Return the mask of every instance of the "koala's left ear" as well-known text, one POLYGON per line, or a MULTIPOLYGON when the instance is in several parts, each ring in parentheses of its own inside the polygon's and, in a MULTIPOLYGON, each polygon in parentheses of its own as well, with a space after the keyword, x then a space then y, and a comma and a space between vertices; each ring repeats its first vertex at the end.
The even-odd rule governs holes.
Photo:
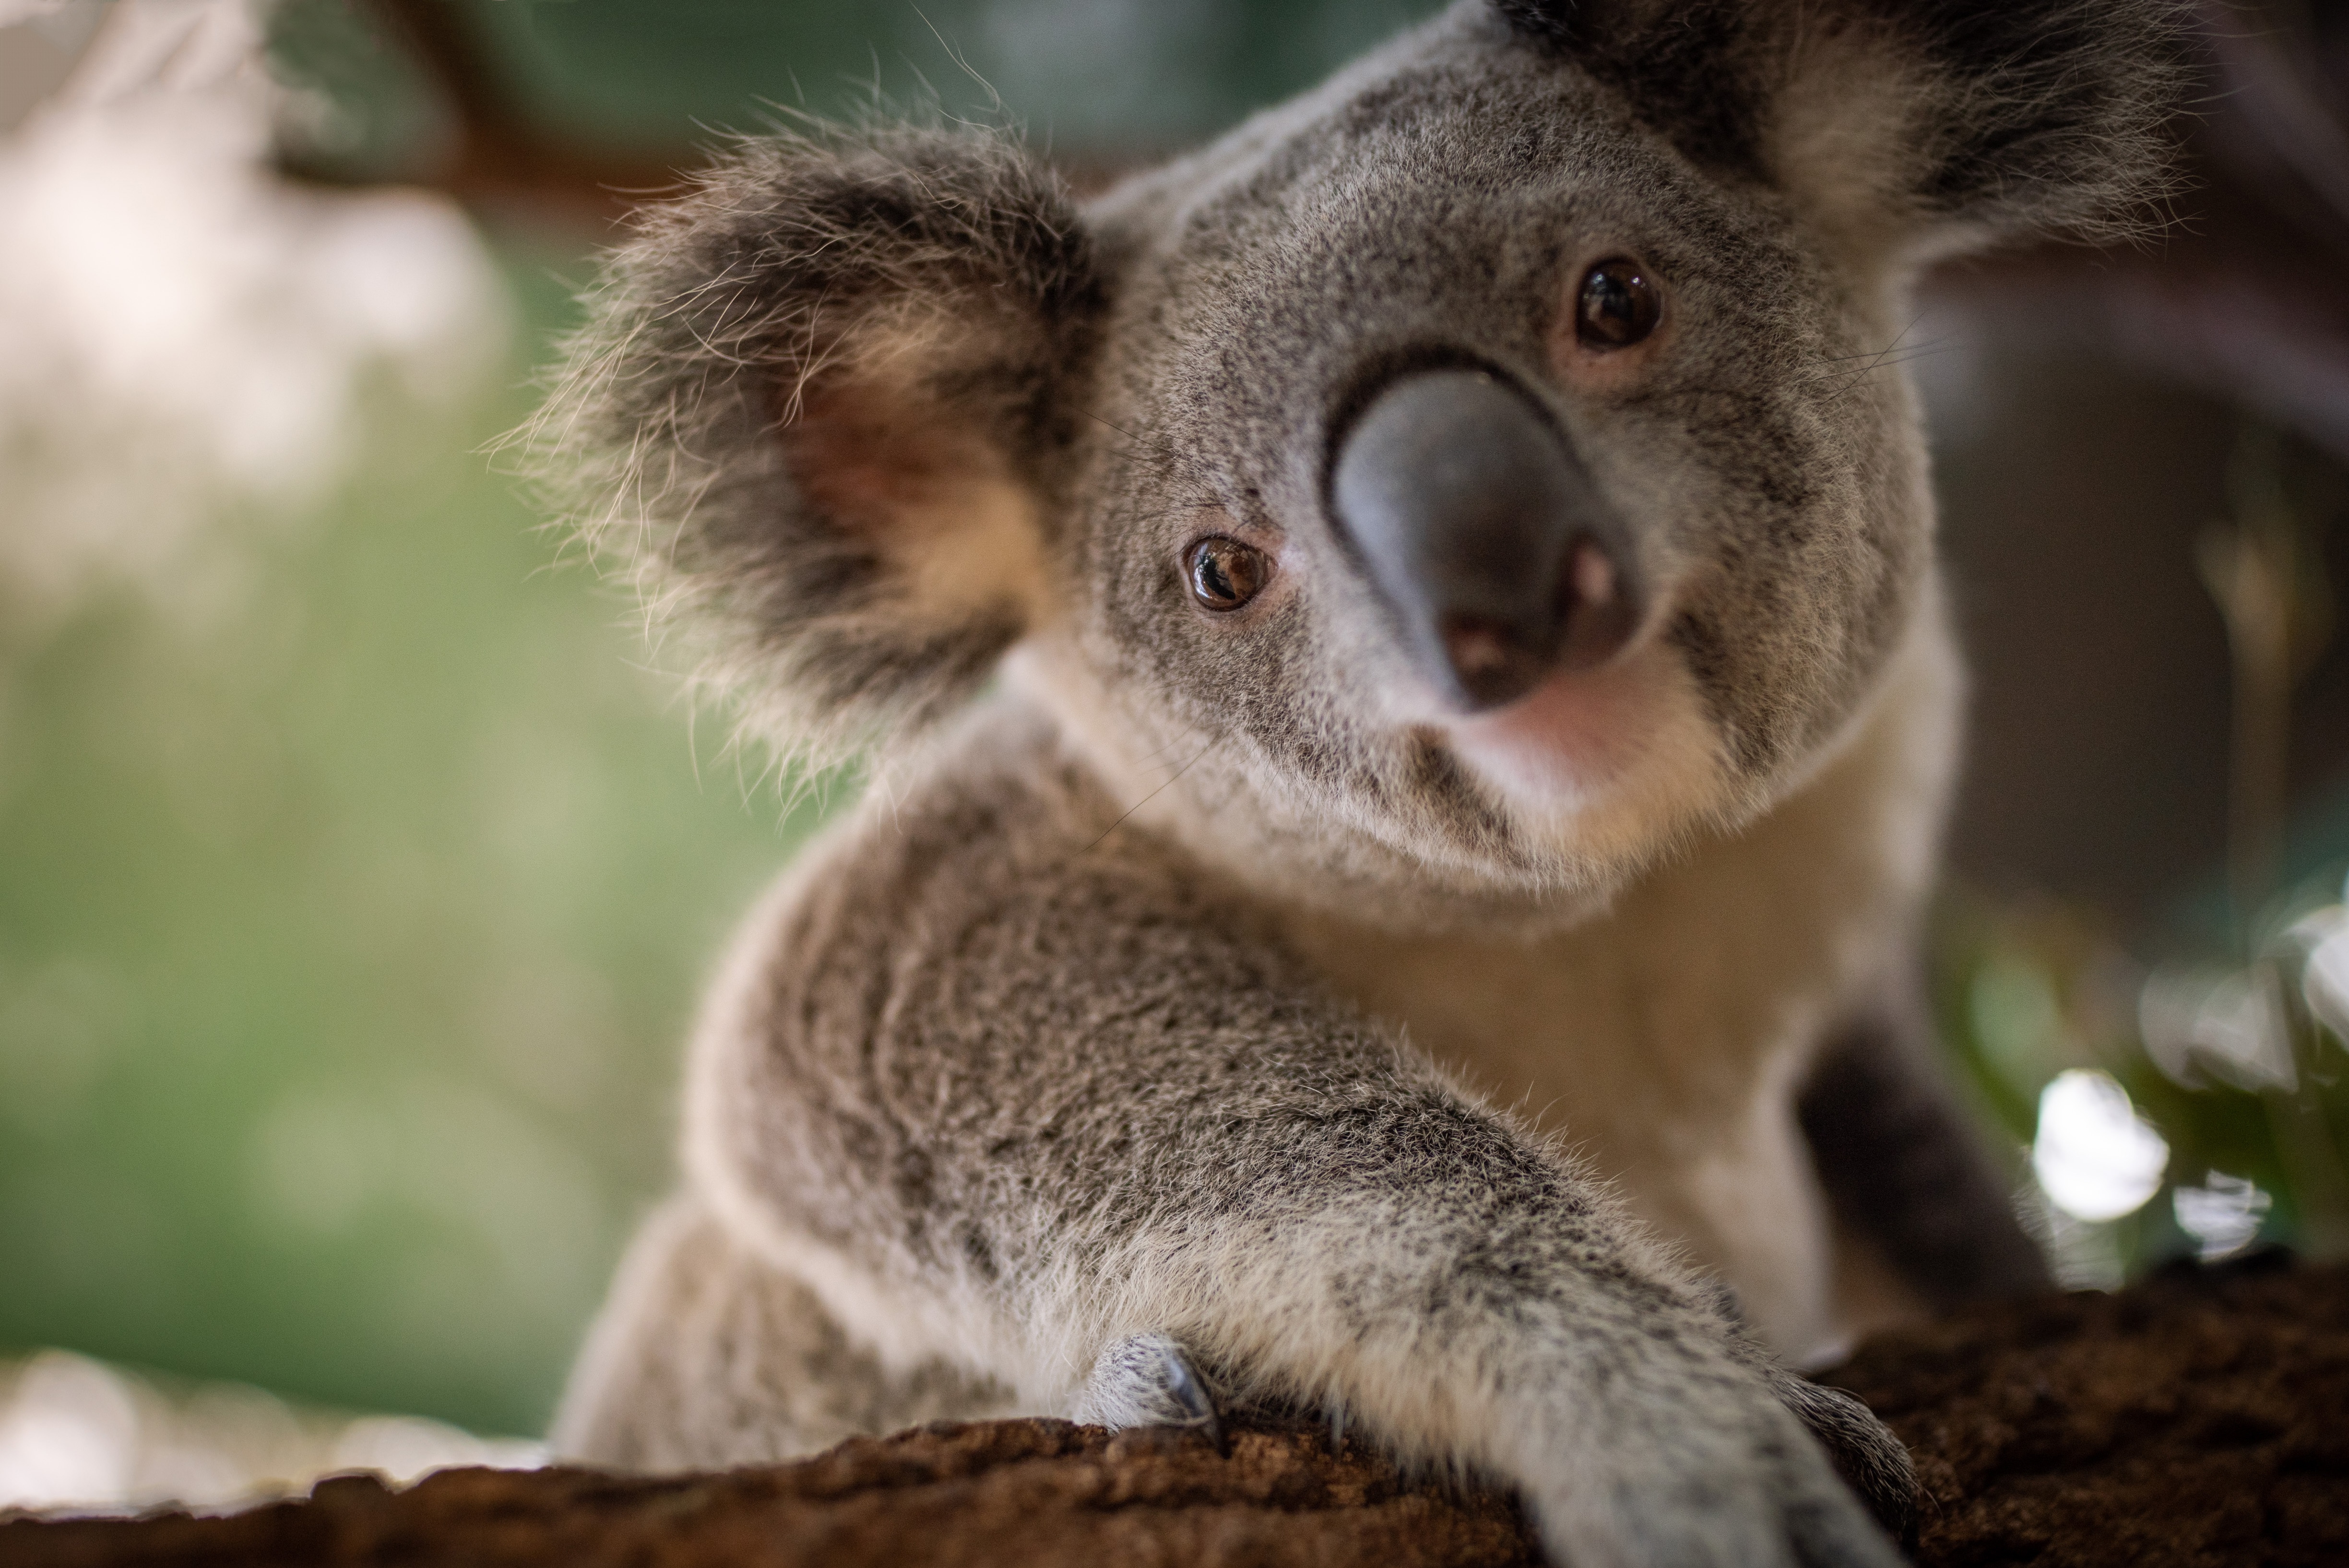
POLYGON ((1518 31, 1570 54, 1629 96, 1637 113, 1701 161, 1749 168, 1780 187, 1838 237, 1861 250, 1924 258, 2022 234, 2063 232, 2092 237, 2140 225, 2144 203, 2167 192, 2174 153, 2165 129, 2186 76, 2185 7, 2176 0, 1495 0, 1518 31))
POLYGON ((680 611, 703 645, 702 676, 738 702, 747 725, 792 751, 827 759, 917 732, 968 698, 1050 605, 1054 455, 1066 446, 1070 388, 1098 312, 1100 291, 1090 240, 1058 181, 1003 138, 980 131, 899 130, 862 136, 748 140, 682 200, 650 210, 636 240, 613 256, 531 439, 533 467, 596 548, 629 568, 654 610, 680 611))

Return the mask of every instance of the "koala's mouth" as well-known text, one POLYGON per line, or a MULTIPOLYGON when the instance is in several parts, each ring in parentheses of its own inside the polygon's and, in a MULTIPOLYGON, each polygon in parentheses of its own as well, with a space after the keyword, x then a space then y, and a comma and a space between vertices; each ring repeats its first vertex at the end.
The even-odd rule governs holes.
POLYGON ((1511 804, 1546 816, 1583 809, 1636 782, 1651 766, 1685 749, 1692 720, 1702 726, 1702 711, 1688 698, 1688 685, 1670 650, 1660 639, 1649 639, 1599 669, 1557 670, 1506 708, 1442 719, 1435 726, 1472 773, 1496 789, 1511 804))

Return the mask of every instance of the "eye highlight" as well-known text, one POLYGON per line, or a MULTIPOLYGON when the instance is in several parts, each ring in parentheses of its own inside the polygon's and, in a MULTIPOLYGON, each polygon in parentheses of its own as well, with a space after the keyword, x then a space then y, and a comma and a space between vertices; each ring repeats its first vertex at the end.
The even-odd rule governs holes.
POLYGON ((1264 553, 1237 540, 1218 535, 1197 542, 1188 552, 1185 570, 1192 596, 1203 607, 1221 613, 1238 609, 1257 595, 1270 576, 1271 563, 1264 553))
POLYGON ((1629 348, 1652 335, 1661 317, 1661 292, 1646 266, 1630 257, 1614 257, 1596 265, 1585 275, 1577 301, 1576 337, 1584 348, 1602 351, 1629 348))

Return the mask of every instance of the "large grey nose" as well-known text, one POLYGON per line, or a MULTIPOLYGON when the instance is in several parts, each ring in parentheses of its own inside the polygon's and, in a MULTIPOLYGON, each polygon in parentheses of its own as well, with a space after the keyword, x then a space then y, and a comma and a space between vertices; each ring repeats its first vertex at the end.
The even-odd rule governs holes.
POLYGON ((1467 369, 1406 374, 1374 397, 1342 438, 1330 477, 1335 514, 1423 672, 1460 708, 1473 711, 1502 706, 1526 693, 1553 670, 1598 664, 1620 648, 1638 622, 1635 585, 1623 531, 1566 437, 1529 395, 1496 375, 1467 369))

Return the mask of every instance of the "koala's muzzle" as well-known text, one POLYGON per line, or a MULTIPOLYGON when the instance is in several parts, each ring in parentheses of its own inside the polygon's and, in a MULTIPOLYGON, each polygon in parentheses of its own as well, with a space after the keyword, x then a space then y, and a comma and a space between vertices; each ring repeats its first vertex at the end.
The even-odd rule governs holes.
POLYGON ((1527 394, 1496 375, 1470 369, 1408 373, 1369 401, 1337 447, 1329 487, 1336 519, 1423 673, 1458 707, 1469 712, 1503 706, 1526 694, 1555 669, 1595 666, 1620 649, 1639 621, 1625 531, 1562 431, 1527 394))

